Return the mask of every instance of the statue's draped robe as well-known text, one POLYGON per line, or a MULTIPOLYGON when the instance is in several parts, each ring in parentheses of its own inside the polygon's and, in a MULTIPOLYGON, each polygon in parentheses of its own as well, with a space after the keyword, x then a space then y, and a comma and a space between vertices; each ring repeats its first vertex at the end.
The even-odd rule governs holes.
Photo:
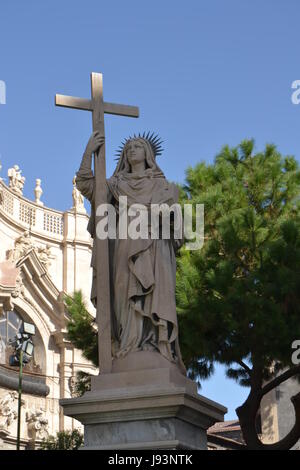
MULTIPOLYGON (((118 223, 119 219, 117 214, 116 240, 109 239, 110 261, 110 278, 112 302, 112 325, 114 344, 113 357, 123 357, 129 352, 144 350, 157 350, 170 361, 177 363, 181 370, 185 371, 181 358, 178 342, 178 329, 175 298, 176 270, 175 247, 182 245, 182 240, 166 239, 151 239, 149 234, 148 239, 119 239, 118 223)), ((140 204, 145 205, 150 213, 150 204, 160 204, 165 203, 170 206, 178 201, 178 190, 175 184, 168 182, 163 175, 155 173, 149 167, 142 175, 131 173, 119 173, 107 180, 108 201, 118 210, 120 196, 127 196, 127 205, 140 204)), ((95 209, 94 205, 95 187, 94 176, 91 170, 82 167, 77 174, 76 183, 79 190, 91 203, 91 215, 88 227, 91 236, 95 238, 95 209)), ((93 269, 93 279, 91 299, 95 307, 97 302, 96 283, 97 271, 95 245, 94 243, 91 265, 93 269)), ((150 234, 150 224, 148 228, 150 234)))

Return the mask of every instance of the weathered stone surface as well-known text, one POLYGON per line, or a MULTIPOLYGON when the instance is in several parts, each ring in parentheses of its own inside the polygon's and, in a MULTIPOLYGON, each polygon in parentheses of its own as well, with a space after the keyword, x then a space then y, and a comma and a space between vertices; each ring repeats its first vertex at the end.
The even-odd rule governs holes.
POLYGON ((93 378, 92 383, 92 390, 80 398, 59 401, 66 415, 74 417, 85 426, 85 449, 172 449, 176 448, 193 449, 206 449, 206 429, 217 421, 222 421, 227 410, 222 406, 198 394, 196 384, 181 374, 176 367, 165 367, 155 368, 157 356, 153 357, 151 362, 151 356, 159 353, 147 353, 149 369, 126 370, 109 374, 103 374, 93 378))

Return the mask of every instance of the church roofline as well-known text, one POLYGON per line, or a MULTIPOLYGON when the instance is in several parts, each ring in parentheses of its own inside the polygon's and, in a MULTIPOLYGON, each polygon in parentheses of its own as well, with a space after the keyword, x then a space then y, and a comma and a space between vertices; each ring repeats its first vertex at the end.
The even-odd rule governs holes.
MULTIPOLYGON (((5 182, 3 179, 0 179, 0 189, 1 191, 1 186, 5 188, 5 190, 9 192, 12 196, 20 200, 25 202, 25 203, 33 206, 39 209, 44 209, 58 214, 59 215, 63 215, 65 211, 61 211, 57 209, 54 209, 50 207, 44 205, 42 206, 34 201, 25 197, 23 194, 18 194, 11 189, 5 182)), ((68 209, 68 211, 70 210, 72 209, 68 209)))
MULTIPOLYGON (((74 241, 73 225, 69 222, 74 219, 79 220, 82 225, 87 225, 89 217, 87 213, 79 209, 73 208, 67 210, 63 212, 36 203, 26 198, 22 195, 17 193, 10 188, 0 178, 0 218, 6 223, 17 231, 22 233, 25 230, 30 230, 31 234, 47 243, 48 241, 58 243, 74 241)), ((91 239, 88 233, 85 236, 77 237, 76 243, 86 244, 91 245, 91 239)))

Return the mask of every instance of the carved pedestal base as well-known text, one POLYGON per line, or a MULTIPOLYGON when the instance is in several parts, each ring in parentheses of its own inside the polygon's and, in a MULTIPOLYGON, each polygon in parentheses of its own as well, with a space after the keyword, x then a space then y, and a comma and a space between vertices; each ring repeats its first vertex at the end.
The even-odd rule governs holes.
POLYGON ((117 371, 110 374, 100 375, 92 379, 92 390, 79 398, 60 400, 65 415, 70 416, 80 421, 84 426, 85 440, 84 449, 112 450, 131 449, 207 449, 206 429, 218 421, 222 421, 227 410, 222 406, 202 396, 197 394, 196 384, 181 374, 176 366, 164 361, 158 353, 140 352, 132 356, 131 360, 117 360, 113 367, 117 371), (130 370, 130 364, 135 366, 135 370, 130 370))

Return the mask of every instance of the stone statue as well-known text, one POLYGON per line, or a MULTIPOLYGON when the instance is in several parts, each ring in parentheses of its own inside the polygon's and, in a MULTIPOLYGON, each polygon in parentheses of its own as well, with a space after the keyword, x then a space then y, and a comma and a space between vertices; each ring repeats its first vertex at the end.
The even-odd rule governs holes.
MULTIPOLYGON (((113 358, 125 357, 129 352, 144 351, 157 351, 169 361, 178 365, 182 373, 186 373, 181 357, 178 341, 178 328, 175 298, 176 267, 175 250, 182 245, 183 240, 176 240, 177 244, 173 243, 171 239, 133 239, 129 237, 122 239, 118 237, 119 215, 117 211, 117 239, 109 239, 110 272, 111 280, 110 287, 113 306, 112 323, 113 358)), ((156 156, 161 153, 160 142, 146 135, 128 139, 121 149, 118 164, 111 178, 107 179, 108 201, 118 210, 119 196, 127 196, 128 207, 138 202, 150 209, 151 203, 172 205, 178 201, 178 189, 174 183, 169 183, 156 162, 156 156)), ((94 131, 87 145, 76 179, 78 190, 91 202, 91 215, 88 227, 91 236, 95 239, 95 179, 91 168, 92 156, 104 143, 104 138, 94 131)), ((93 281, 91 295, 91 301, 97 306, 96 281, 97 272, 102 267, 96 265, 96 257, 94 249, 91 264, 93 268, 93 281)), ((130 219, 127 210, 128 224, 130 219)))
POLYGON ((23 194, 23 189, 25 182, 25 177, 21 176, 21 170, 20 170, 18 165, 14 165, 14 167, 9 169, 8 170, 9 184, 9 188, 13 190, 15 192, 21 195, 23 194))
POLYGON ((130 138, 122 145, 118 164, 112 176, 106 178, 106 156, 104 141, 104 114, 111 114, 136 118, 140 115, 138 107, 105 102, 103 95, 103 77, 101 73, 91 72, 91 99, 56 94, 56 105, 91 112, 93 133, 88 143, 76 178, 77 188, 91 203, 91 212, 88 229, 93 239, 92 259, 93 277, 91 299, 96 309, 96 320, 98 327, 98 345, 99 375, 92 377, 90 389, 79 399, 64 399, 60 401, 65 415, 80 420, 84 426, 85 440, 85 449, 110 449, 113 441, 114 449, 187 449, 204 449, 208 446, 205 432, 214 422, 223 420, 225 408, 197 394, 197 384, 187 378, 179 347, 175 295, 176 271, 175 252, 183 243, 181 230, 177 230, 178 216, 182 209, 174 210, 179 196, 177 186, 167 181, 155 158, 161 153, 160 139, 149 134, 130 138), (160 205, 165 204, 166 214, 171 215, 167 205, 173 212, 173 219, 166 225, 164 217, 156 219, 153 227, 153 203, 160 213, 160 205), (102 405, 103 401, 107 412, 103 418, 102 405), (166 228, 173 232, 166 237, 166 228), (94 153, 94 163, 92 172, 92 157, 94 153), (163 230, 157 234, 157 226, 163 230))
POLYGON ((55 258, 51 255, 51 248, 49 244, 48 244, 44 247, 45 246, 41 246, 37 248, 37 254, 41 263, 43 264, 43 265, 47 272, 48 270, 51 265, 51 259, 55 258))
POLYGON ((18 261, 21 257, 26 255, 34 246, 28 230, 27 230, 15 240, 13 249, 8 251, 7 256, 7 260, 13 262, 14 262, 18 261))
POLYGON ((44 410, 40 408, 40 409, 33 411, 26 411, 26 421, 28 424, 28 435, 31 440, 34 441, 37 439, 41 440, 48 437, 49 433, 48 432, 48 419, 46 418, 44 410))
POLYGON ((17 417, 17 402, 18 396, 17 392, 13 391, 3 396, 0 401, 0 430, 8 433, 8 428, 17 417))
POLYGON ((34 191, 35 197, 35 203, 41 206, 43 206, 43 202, 40 200, 43 193, 43 191, 41 187, 41 179, 36 179, 36 186, 34 191))
POLYGON ((13 292, 11 294, 12 298, 18 298, 19 296, 23 296, 25 291, 23 281, 23 277, 21 272, 19 272, 18 276, 17 276, 15 284, 15 288, 13 292))
POLYGON ((77 212, 86 213, 86 211, 84 205, 84 199, 80 192, 77 188, 76 183, 76 177, 74 177, 72 183, 73 181, 73 189, 72 193, 73 205, 72 210, 74 210, 77 212))
POLYGON ((51 253, 51 247, 48 243, 46 246, 36 246, 33 241, 28 230, 25 230, 24 233, 17 238, 15 240, 13 249, 7 251, 7 260, 13 263, 15 263, 21 258, 31 251, 33 248, 40 261, 46 270, 47 272, 51 264, 51 259, 54 259, 54 257, 51 253))

